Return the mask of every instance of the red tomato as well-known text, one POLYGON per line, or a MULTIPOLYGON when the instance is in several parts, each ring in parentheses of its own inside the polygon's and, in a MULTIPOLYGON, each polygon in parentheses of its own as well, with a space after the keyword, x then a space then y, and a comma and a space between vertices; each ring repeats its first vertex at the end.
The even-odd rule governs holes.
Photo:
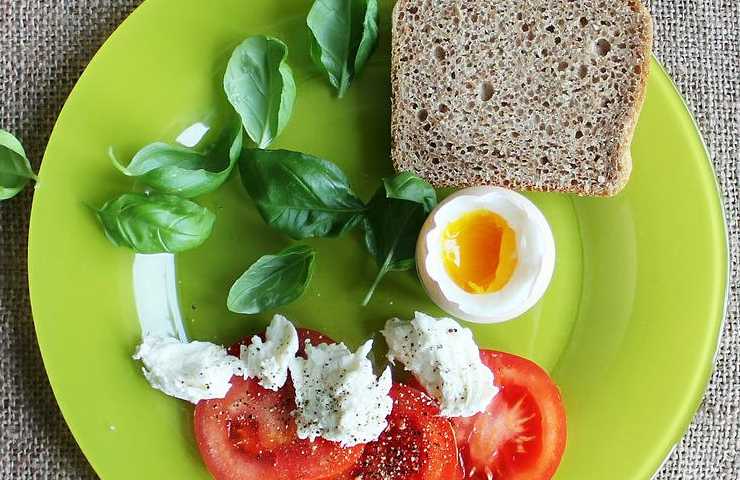
POLYGON ((501 389, 485 411, 472 417, 452 419, 466 477, 477 480, 546 480, 553 476, 560 462, 566 443, 566 417, 559 390, 544 370, 531 361, 511 354, 485 350, 481 350, 481 360, 494 372, 495 384, 501 389))
POLYGON ((394 384, 390 394, 394 401, 393 409, 388 419, 388 426, 377 441, 366 444, 363 454, 355 468, 336 478, 344 480, 356 479, 369 480, 454 480, 462 478, 462 473, 459 465, 452 426, 448 420, 439 416, 439 411, 432 399, 420 391, 402 384, 394 384))
MULTIPOLYGON (((217 480, 257 479, 262 480, 320 480, 332 478, 355 465, 363 451, 363 445, 344 449, 340 444, 318 438, 314 442, 297 438, 295 421, 291 414, 295 410, 294 391, 290 381, 278 391, 266 390, 254 380, 234 376, 231 380, 232 387, 224 399, 201 401, 196 405, 194 422, 196 441, 207 468, 217 480)), ((330 342, 331 340, 316 332, 300 329, 299 334, 302 346, 304 338, 313 342, 330 342)), ((240 342, 229 348, 230 353, 239 351, 240 342)))

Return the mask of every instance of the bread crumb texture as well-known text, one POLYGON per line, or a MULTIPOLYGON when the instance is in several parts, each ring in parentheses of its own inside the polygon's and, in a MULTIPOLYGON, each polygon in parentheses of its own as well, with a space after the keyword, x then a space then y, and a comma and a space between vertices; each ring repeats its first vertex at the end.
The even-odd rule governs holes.
POLYGON ((398 0, 394 13, 392 59, 393 106, 392 121, 392 157, 397 171, 412 171, 438 187, 455 186, 496 185, 515 189, 570 192, 585 195, 615 195, 627 182, 631 168, 629 146, 644 98, 652 44, 652 22, 646 9, 636 0, 524 0, 398 0))

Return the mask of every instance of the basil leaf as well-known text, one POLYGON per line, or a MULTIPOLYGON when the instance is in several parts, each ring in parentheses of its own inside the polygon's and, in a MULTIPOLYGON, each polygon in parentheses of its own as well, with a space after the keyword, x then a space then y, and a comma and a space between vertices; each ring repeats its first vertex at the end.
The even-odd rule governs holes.
POLYGON ((296 94, 296 87, 292 72, 286 61, 288 49, 284 43, 275 38, 263 36, 254 36, 246 39, 234 51, 228 63, 224 79, 224 89, 229 101, 241 118, 247 133, 259 148, 267 148, 283 130, 291 117, 296 94))
POLYGON ((298 245, 289 248, 275 255, 267 255, 262 257, 249 267, 247 271, 239 277, 230 289, 227 301, 227 306, 230 311, 237 313, 254 314, 290 303, 302 295, 312 276, 315 253, 313 248, 303 245, 298 245))
POLYGON ((127 167, 123 167, 115 158, 111 151, 111 157, 115 166, 125 175, 137 178, 153 189, 163 193, 175 194, 187 198, 191 198, 215 191, 228 179, 241 152, 243 137, 241 124, 236 132, 228 130, 223 133, 220 139, 205 152, 201 152, 185 147, 158 142, 148 145, 137 152, 127 167))
POLYGON ((437 205, 437 199, 435 190, 429 183, 409 172, 403 172, 392 177, 382 179, 387 197, 415 202, 422 204, 428 213, 437 205))
POLYGON ((333 163, 307 154, 282 150, 266 150, 250 149, 243 152, 239 165, 243 185, 255 203, 265 222, 295 239, 338 236, 348 231, 361 221, 365 208, 362 201, 354 194, 344 173, 333 163))
POLYGON ((360 43, 358 47, 354 65, 354 69, 355 73, 360 72, 376 48, 378 39, 378 24, 379 12, 377 0, 368 0, 364 17, 362 35, 360 43))
POLYGON ((436 204, 436 193, 428 183, 408 173, 402 173, 394 177, 383 179, 383 185, 370 201, 364 222, 366 247, 379 266, 379 271, 363 302, 363 306, 368 304, 375 290, 384 276, 391 271, 399 271, 411 269, 415 263, 415 252, 418 235, 430 211, 436 204))
POLYGON ((316 0, 307 17, 307 24, 312 34, 311 55, 314 61, 327 75, 331 83, 338 91, 338 97, 343 97, 350 85, 352 79, 362 69, 377 45, 378 33, 378 7, 377 0, 316 0), (358 16, 354 10, 364 7, 364 15, 358 16))
POLYGON ((174 253, 186 251, 201 245, 211 234, 216 216, 207 209, 191 201, 172 195, 158 194, 150 195, 127 193, 107 203, 96 212, 108 239, 115 245, 128 247, 138 253, 174 253))
POLYGON ((0 200, 10 199, 19 193, 31 179, 36 180, 37 178, 32 170, 23 147, 16 137, 4 130, 0 129, 0 200))

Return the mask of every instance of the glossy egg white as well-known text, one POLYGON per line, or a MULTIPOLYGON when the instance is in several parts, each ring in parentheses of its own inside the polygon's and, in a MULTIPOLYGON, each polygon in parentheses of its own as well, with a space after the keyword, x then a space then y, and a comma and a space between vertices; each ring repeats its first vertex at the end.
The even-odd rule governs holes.
POLYGON ((448 197, 432 211, 421 230, 417 243, 416 260, 419 276, 431 299, 450 315, 475 323, 498 323, 516 318, 532 308, 543 296, 551 280, 555 264, 556 248, 551 228, 541 211, 527 198, 513 191, 496 187, 475 187, 462 190, 448 197), (498 292, 478 294, 469 293, 457 285, 447 272, 443 262, 443 248, 442 235, 448 225, 467 213, 481 209, 490 210, 505 219, 516 235, 517 264, 508 283, 498 292))

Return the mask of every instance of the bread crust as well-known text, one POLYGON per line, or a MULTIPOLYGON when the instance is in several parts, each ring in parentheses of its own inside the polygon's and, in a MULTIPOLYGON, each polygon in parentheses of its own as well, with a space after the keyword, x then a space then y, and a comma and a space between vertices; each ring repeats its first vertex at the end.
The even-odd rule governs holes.
MULTIPOLYGON (((638 37, 640 51, 634 55, 641 60, 638 65, 630 66, 637 77, 633 100, 630 106, 614 117, 615 123, 622 126, 617 133, 608 139, 613 148, 600 154, 606 157, 601 171, 597 169, 588 170, 592 178, 573 178, 543 179, 535 175, 520 174, 516 163, 503 160, 499 163, 502 173, 497 172, 486 177, 477 173, 467 165, 454 167, 456 175, 436 175, 440 170, 449 169, 444 157, 436 162, 423 161, 422 156, 439 156, 439 151, 428 142, 407 140, 412 121, 404 94, 399 87, 401 75, 409 73, 401 68, 409 69, 407 65, 402 65, 402 57, 408 56, 409 49, 407 44, 411 27, 401 14, 428 4, 430 0, 398 0, 393 10, 391 75, 392 83, 391 114, 392 157, 396 170, 409 170, 425 178, 437 187, 463 187, 485 185, 494 185, 521 190, 565 192, 585 196, 611 196, 620 192, 627 184, 632 170, 630 147, 639 115, 645 99, 645 93, 649 75, 653 37, 651 17, 646 7, 636 0, 612 0, 629 8, 639 18, 640 30, 635 32, 638 37), (607 179, 600 182, 602 176, 607 179)), ((434 90, 434 85, 425 85, 420 81, 414 88, 425 88, 434 90)), ((443 128, 437 124, 430 128, 443 128)), ((550 0, 542 0, 544 6, 550 0)), ((441 22, 450 21, 442 17, 441 22)))

